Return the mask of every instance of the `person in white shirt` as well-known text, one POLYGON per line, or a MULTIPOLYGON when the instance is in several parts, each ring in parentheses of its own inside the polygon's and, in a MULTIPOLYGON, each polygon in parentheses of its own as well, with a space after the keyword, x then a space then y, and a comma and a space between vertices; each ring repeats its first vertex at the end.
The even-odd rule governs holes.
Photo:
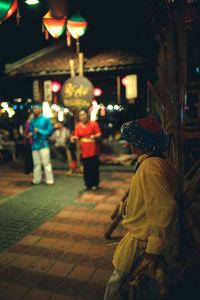
POLYGON ((70 134, 70 130, 64 126, 65 125, 61 122, 57 122, 54 127, 55 129, 53 134, 50 138, 51 144, 51 154, 53 158, 57 158, 61 159, 66 160, 66 153, 67 143, 69 140, 70 134))

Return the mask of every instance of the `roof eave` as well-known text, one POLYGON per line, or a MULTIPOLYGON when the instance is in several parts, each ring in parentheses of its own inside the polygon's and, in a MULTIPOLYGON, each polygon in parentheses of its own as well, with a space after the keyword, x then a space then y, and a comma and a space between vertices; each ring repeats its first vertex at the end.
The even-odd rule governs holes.
MULTIPOLYGON (((85 68, 84 71, 84 73, 95 73, 112 71, 131 70, 136 70, 144 68, 149 68, 154 66, 154 64, 150 63, 145 63, 141 64, 128 65, 114 66, 96 67, 85 68)), ((45 71, 39 72, 25 73, 17 73, 14 75, 13 76, 11 71, 8 75, 9 77, 14 76, 33 77, 54 76, 55 75, 68 75, 70 74, 70 70, 57 70, 55 71, 45 71)))

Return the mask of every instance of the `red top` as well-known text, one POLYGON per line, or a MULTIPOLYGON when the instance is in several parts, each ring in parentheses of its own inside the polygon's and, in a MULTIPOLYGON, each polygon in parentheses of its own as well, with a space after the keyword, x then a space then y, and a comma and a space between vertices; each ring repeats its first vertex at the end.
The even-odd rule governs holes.
POLYGON ((91 157, 100 154, 100 145, 95 142, 96 141, 88 140, 87 142, 87 139, 90 139, 90 136, 93 135, 101 133, 100 127, 96 121, 92 121, 90 120, 86 126, 84 128, 80 121, 75 127, 75 131, 74 135, 80 139, 81 150, 81 154, 83 158, 91 157))

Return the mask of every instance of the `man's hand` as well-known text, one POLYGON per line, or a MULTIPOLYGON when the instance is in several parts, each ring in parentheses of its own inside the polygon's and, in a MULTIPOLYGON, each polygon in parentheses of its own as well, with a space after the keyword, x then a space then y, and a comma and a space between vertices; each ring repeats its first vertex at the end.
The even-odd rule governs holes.
POLYGON ((34 130, 35 133, 38 133, 39 131, 38 127, 37 129, 36 127, 34 130))

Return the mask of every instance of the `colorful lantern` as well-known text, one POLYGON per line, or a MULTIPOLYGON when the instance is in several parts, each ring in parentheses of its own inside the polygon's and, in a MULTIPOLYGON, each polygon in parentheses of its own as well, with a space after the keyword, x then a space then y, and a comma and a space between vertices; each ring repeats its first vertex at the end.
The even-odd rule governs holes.
POLYGON ((67 28, 70 33, 74 39, 77 39, 85 33, 87 26, 87 21, 79 15, 78 14, 74 14, 67 22, 67 28))
POLYGON ((46 28, 44 29, 46 30, 45 33, 46 39, 48 39, 48 32, 55 38, 59 38, 61 36, 65 29, 66 23, 66 16, 61 19, 57 19, 53 18, 51 14, 51 10, 49 10, 43 18, 43 23, 46 28))
POLYGON ((0 23, 4 21, 10 17, 16 10, 17 8, 17 0, 6 0, 8 1, 5 0, 1 1, 0 2, 0 23))

